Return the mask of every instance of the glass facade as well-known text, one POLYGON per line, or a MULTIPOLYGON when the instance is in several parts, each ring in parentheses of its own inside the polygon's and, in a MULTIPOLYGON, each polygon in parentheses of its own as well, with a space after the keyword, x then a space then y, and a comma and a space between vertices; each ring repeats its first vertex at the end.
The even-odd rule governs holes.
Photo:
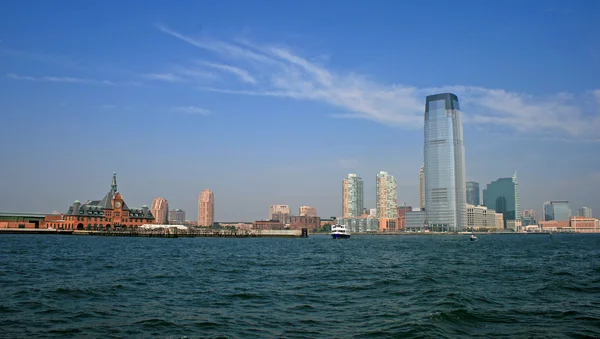
POLYGON ((551 201, 550 204, 552 206, 553 218, 552 220, 561 221, 569 221, 571 216, 571 213, 568 201, 551 201))
POLYGON ((466 185, 466 200, 467 204, 474 205, 474 206, 481 205, 479 183, 475 182, 467 182, 466 185))
POLYGON ((466 196, 465 161, 461 115, 457 96, 450 93, 430 95, 426 99, 424 137, 425 209, 428 226, 448 231, 466 230, 466 196))
POLYGON ((483 190, 483 204, 487 207, 494 210, 498 213, 502 213, 504 221, 504 228, 506 228, 507 222, 510 220, 516 220, 520 218, 520 206, 518 188, 518 183, 516 173, 510 178, 499 178, 498 180, 494 181, 487 185, 486 189, 483 190))

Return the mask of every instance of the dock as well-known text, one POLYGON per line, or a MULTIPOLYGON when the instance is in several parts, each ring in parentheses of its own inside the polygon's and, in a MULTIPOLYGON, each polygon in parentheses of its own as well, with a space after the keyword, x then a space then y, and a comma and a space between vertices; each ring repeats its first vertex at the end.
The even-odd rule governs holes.
POLYGON ((308 237, 308 229, 294 230, 235 230, 213 229, 197 229, 191 228, 185 230, 174 228, 143 229, 139 228, 134 230, 116 230, 112 229, 102 230, 67 230, 45 229, 26 229, 12 228, 10 229, 0 229, 0 234, 55 234, 85 236, 108 236, 131 237, 143 237, 176 238, 207 237, 244 238, 268 237, 279 238, 303 238, 308 237))

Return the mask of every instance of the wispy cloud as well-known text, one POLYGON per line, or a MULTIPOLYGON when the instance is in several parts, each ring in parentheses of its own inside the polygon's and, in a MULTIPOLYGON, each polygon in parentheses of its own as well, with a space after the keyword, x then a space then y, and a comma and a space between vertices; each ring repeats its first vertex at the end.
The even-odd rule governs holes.
POLYGON ((5 75, 12 79, 19 80, 41 82, 45 82, 68 83, 93 84, 110 85, 114 85, 113 81, 103 80, 98 80, 81 78, 69 77, 64 77, 48 76, 38 77, 26 76, 10 73, 5 75))
POLYGON ((247 83, 256 84, 256 79, 251 76, 248 71, 229 65, 219 64, 203 61, 198 61, 200 64, 217 69, 227 72, 231 73, 239 77, 242 81, 247 83))
POLYGON ((181 77, 172 73, 149 73, 151 74, 146 74, 142 77, 153 80, 157 80, 171 82, 177 82, 185 80, 181 77))
MULTIPOLYGON (((241 90, 233 86, 224 88, 203 86, 199 89, 227 94, 284 97, 299 100, 308 100, 322 102, 339 108, 341 112, 337 117, 369 119, 380 123, 401 126, 405 128, 420 128, 423 123, 424 97, 430 94, 448 91, 456 93, 461 101, 465 124, 508 127, 519 133, 571 139, 600 139, 600 90, 592 90, 578 94, 561 93, 545 96, 538 96, 499 89, 457 85, 434 88, 419 88, 407 85, 386 84, 352 72, 338 72, 280 46, 262 45, 239 39, 234 42, 225 42, 203 37, 193 37, 179 32, 167 26, 158 24, 157 28, 163 32, 204 50, 212 52, 223 58, 236 61, 234 68, 241 74, 251 74, 250 69, 268 79, 249 90, 241 90)), ((249 83, 241 77, 242 82, 249 83)))
POLYGON ((195 106, 182 106, 178 107, 175 107, 171 110, 176 113, 180 113, 190 115, 208 115, 213 113, 210 110, 195 106))

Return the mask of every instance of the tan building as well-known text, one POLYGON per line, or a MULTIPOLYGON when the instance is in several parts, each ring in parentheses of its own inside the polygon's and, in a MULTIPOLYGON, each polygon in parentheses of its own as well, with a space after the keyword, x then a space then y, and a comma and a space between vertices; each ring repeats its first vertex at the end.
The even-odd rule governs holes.
POLYGON ((302 216, 312 217, 316 217, 317 215, 316 209, 310 206, 301 206, 299 209, 299 215, 302 216))
POLYGON ((575 217, 570 217, 570 224, 571 228, 574 232, 589 233, 600 233, 600 221, 595 218, 590 218, 579 216, 575 217))
POLYGON ((168 216, 169 212, 168 205, 168 201, 164 198, 159 197, 155 199, 152 203, 150 210, 152 214, 155 218, 155 224, 168 224, 168 216))
POLYGON ((397 218, 379 218, 379 226, 378 231, 381 232, 397 232, 399 229, 397 224, 398 220, 397 218))
POLYGON ((210 189, 206 189, 199 195, 198 204, 198 226, 213 226, 214 222, 214 193, 210 189))
POLYGON ((269 219, 272 220, 277 220, 281 221, 284 225, 289 223, 290 216, 291 214, 289 205, 272 205, 270 206, 269 215, 269 219))
MULTIPOLYGON (((497 213, 495 211, 484 206, 478 205, 477 206, 473 205, 467 204, 467 227, 477 229, 484 228, 488 229, 499 228, 503 228, 503 223, 497 223, 496 220, 497 213)), ((502 214, 499 215, 502 216, 502 214)))
POLYGON ((499 229, 503 229, 504 227, 504 217, 502 213, 495 213, 495 228, 499 229))

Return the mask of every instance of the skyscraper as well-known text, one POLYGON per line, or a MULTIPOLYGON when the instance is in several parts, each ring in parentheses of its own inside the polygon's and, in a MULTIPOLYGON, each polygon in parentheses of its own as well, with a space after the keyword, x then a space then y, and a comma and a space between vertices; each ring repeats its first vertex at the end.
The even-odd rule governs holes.
POLYGON ((548 201, 550 202, 545 202, 543 207, 544 211, 544 220, 547 221, 555 220, 556 221, 569 221, 571 216, 571 212, 569 206, 569 201, 548 201))
POLYGON ((395 178, 387 172, 381 170, 376 177, 376 201, 377 217, 382 218, 397 218, 397 182, 395 178))
POLYGON ((457 96, 450 93, 445 93, 427 96, 425 109, 424 144, 425 203, 426 207, 425 212, 429 226, 439 228, 443 230, 461 230, 466 228, 466 186, 465 161, 461 115, 457 96))
POLYGON ((425 178, 424 165, 422 165, 420 169, 419 177, 420 179, 420 205, 421 209, 425 209, 426 204, 425 195, 425 178))
POLYGON ((214 193, 209 189, 205 189, 200 195, 198 201, 198 226, 213 226, 214 222, 214 193))
POLYGON ((150 210, 152 214, 155 218, 155 224, 168 224, 168 201, 164 198, 159 197, 153 200, 150 210))
POLYGON ((503 214, 504 228, 506 228, 508 221, 520 219, 520 207, 518 187, 517 175, 516 171, 512 178, 500 178, 486 185, 486 189, 483 190, 483 204, 487 207, 503 214))
POLYGON ((578 215, 582 217, 588 218, 592 218, 592 209, 588 207, 582 207, 578 209, 578 215))
POLYGON ((184 211, 180 209, 174 209, 169 211, 169 215, 168 219, 169 223, 175 224, 179 224, 185 222, 185 211, 184 211))
POLYGON ((344 218, 360 217, 363 211, 364 207, 363 181, 361 177, 360 177, 355 174, 348 174, 348 177, 343 180, 342 205, 342 214, 344 218))
POLYGON ((474 205, 474 206, 481 205, 479 183, 470 181, 466 183, 466 198, 467 204, 474 205))
POLYGON ((290 209, 289 205, 272 205, 270 206, 269 215, 269 219, 272 220, 277 220, 284 224, 284 225, 288 223, 289 223, 290 217, 290 209))

